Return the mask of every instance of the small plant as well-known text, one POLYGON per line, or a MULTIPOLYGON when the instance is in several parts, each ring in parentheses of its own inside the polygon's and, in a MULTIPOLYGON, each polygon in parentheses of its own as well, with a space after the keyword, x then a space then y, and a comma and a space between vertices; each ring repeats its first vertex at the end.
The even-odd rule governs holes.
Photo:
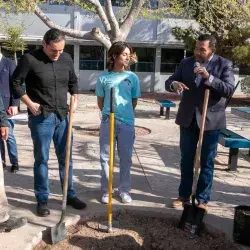
POLYGON ((13 52, 13 56, 16 63, 17 65, 17 57, 16 52, 19 51, 23 51, 27 49, 27 47, 26 42, 21 38, 22 32, 23 34, 24 29, 23 25, 18 25, 14 26, 7 26, 5 29, 6 35, 6 39, 3 43, 2 47, 5 49, 13 52))

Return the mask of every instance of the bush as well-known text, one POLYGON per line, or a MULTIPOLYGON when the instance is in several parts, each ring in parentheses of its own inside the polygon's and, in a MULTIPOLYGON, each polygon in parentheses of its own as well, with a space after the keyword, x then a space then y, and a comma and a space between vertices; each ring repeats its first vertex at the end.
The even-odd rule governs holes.
POLYGON ((250 76, 246 76, 246 77, 242 79, 240 83, 241 83, 241 88, 242 92, 246 94, 250 94, 250 76))

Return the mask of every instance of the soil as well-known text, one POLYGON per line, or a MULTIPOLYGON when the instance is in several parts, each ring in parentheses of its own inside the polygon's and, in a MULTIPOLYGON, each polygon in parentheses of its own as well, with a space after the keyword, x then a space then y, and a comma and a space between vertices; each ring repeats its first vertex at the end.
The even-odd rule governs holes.
POLYGON ((125 249, 123 250, 143 249, 147 250, 156 249, 172 250, 183 249, 209 250, 214 249, 220 250, 228 249, 233 250, 238 248, 226 238, 224 234, 217 234, 212 235, 205 232, 199 237, 183 231, 177 228, 178 221, 174 219, 168 219, 157 217, 152 217, 140 214, 141 215, 126 211, 115 213, 114 220, 119 221, 119 228, 112 233, 102 232, 98 229, 98 224, 106 221, 104 217, 97 218, 69 228, 67 238, 53 246, 46 243, 48 241, 49 235, 34 250, 70 250, 98 250, 116 250, 125 249))

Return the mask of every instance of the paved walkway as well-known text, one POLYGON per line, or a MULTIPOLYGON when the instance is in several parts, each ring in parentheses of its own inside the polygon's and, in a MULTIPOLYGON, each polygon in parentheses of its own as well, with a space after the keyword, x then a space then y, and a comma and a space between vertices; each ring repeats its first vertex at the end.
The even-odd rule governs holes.
MULTIPOLYGON (((160 211, 169 210, 170 213, 175 211, 169 207, 171 200, 177 196, 180 176, 179 165, 180 160, 179 143, 179 129, 174 120, 177 109, 172 109, 170 121, 159 117, 159 106, 153 103, 140 100, 136 112, 136 125, 145 127, 151 130, 151 134, 144 136, 137 136, 133 156, 132 181, 132 191, 133 203, 127 207, 147 209, 154 208, 160 211)), ((5 170, 5 178, 6 190, 12 214, 27 217, 29 222, 25 227, 11 232, 0 234, 1 249, 18 250, 32 249, 32 245, 36 244, 42 237, 42 232, 46 227, 54 225, 59 219, 60 215, 61 197, 57 161, 52 148, 49 163, 49 173, 51 194, 49 204, 51 215, 45 218, 36 217, 36 203, 33 191, 33 157, 31 140, 27 122, 17 122, 15 132, 19 149, 20 171, 15 175, 5 170)), ((84 134, 87 126, 99 125, 99 113, 96 107, 96 96, 90 95, 80 95, 80 103, 78 111, 74 116, 74 124, 75 130, 73 151, 75 188, 79 197, 87 202, 88 208, 84 211, 78 211, 68 208, 67 224, 72 224, 79 220, 80 216, 86 216, 106 211, 106 206, 100 204, 100 173, 98 137, 84 134)), ((249 164, 250 158, 243 149, 240 155, 238 173, 227 172, 228 150, 220 146, 216 160, 215 175, 209 215, 204 218, 212 225, 222 230, 231 237, 232 233, 234 206, 241 204, 250 205, 250 168, 249 164)), ((239 118, 231 114, 229 108, 227 109, 228 127, 249 138, 250 130, 250 122, 239 118)), ((123 206, 116 195, 114 199, 115 209, 123 206)), ((115 187, 117 187, 118 175, 118 169, 115 168, 114 181, 115 187)))

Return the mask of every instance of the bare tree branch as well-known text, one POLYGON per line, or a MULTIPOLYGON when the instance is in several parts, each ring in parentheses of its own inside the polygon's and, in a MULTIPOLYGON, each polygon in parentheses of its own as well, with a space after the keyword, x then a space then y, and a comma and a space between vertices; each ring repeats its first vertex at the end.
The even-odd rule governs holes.
POLYGON ((125 39, 126 38, 130 30, 138 16, 140 11, 142 7, 142 5, 144 1, 142 0, 133 0, 131 8, 126 18, 122 24, 120 26, 120 30, 125 39))
POLYGON ((99 28, 93 28, 91 32, 85 32, 67 28, 57 25, 47 16, 45 15, 41 9, 37 6, 35 8, 35 13, 48 27, 52 28, 56 28, 58 29, 67 35, 71 37, 76 38, 88 40, 95 40, 97 41, 106 47, 107 49, 110 48, 111 44, 110 40, 109 40, 108 36, 106 36, 101 32, 99 28))
POLYGON ((105 3, 104 4, 107 16, 108 19, 111 27, 111 33, 114 37, 118 37, 120 34, 119 24, 118 23, 113 11, 112 4, 111 0, 105 0, 105 3))
POLYGON ((95 40, 102 44, 108 49, 111 47, 111 42, 109 38, 110 37, 108 37, 104 34, 101 32, 99 28, 93 28, 91 32, 91 33, 95 40))
POLYGON ((97 13, 104 27, 106 32, 108 33, 112 30, 111 29, 110 23, 104 10, 102 6, 98 0, 81 0, 81 2, 87 3, 85 2, 89 3, 89 4, 94 6, 97 13))
POLYGON ((91 32, 87 32, 79 31, 76 30, 63 27, 56 24, 46 15, 44 13, 38 6, 35 6, 35 10, 34 12, 48 27, 52 28, 56 28, 58 29, 67 35, 74 38, 78 38, 82 39, 91 40, 93 39, 91 32))

